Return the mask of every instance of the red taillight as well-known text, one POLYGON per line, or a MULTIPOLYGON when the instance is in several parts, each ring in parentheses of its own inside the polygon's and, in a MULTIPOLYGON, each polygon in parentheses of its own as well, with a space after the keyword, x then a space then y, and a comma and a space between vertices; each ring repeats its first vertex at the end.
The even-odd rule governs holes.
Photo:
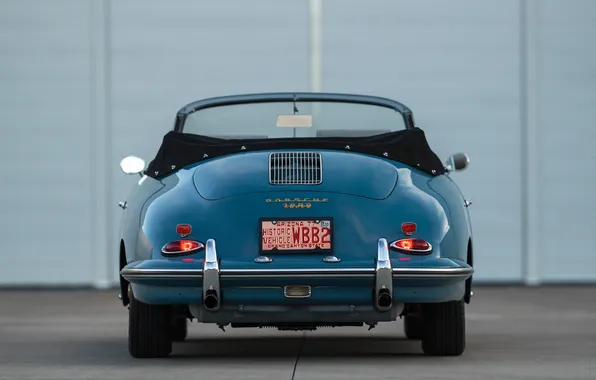
POLYGON ((401 224, 402 232, 406 234, 407 235, 411 235, 417 230, 417 226, 416 223, 410 222, 405 222, 401 224))
POLYGON ((204 245, 200 242, 189 240, 180 240, 176 241, 173 241, 166 244, 162 249, 162 253, 166 255, 182 255, 189 254, 203 249, 204 245))
POLYGON ((182 236, 183 237, 189 236, 192 230, 192 229, 191 225, 187 224, 178 224, 176 227, 176 232, 182 236))
POLYGON ((431 245, 426 241, 422 239, 412 238, 406 238, 408 239, 403 239, 395 241, 390 244, 390 247, 401 252, 406 253, 430 253, 432 249, 431 245))

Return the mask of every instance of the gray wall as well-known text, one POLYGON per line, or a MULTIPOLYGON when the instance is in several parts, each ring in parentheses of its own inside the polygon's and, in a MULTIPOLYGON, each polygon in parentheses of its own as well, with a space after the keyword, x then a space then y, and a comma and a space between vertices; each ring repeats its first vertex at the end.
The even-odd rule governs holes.
MULTIPOLYGON (((311 90, 309 2, 264 0, 242 1, 107 1, 55 0, 44 2, 1 0, 0 5, 0 155, 3 172, 0 239, 3 243, 0 284, 91 284, 105 287, 117 280, 118 201, 124 199, 138 179, 122 175, 117 164, 124 155, 135 154, 150 159, 172 123, 175 112, 182 104, 204 97, 243 92, 311 90)), ((323 91, 367 93, 391 97, 410 105, 436 152, 443 157, 460 150, 468 153, 473 161, 469 171, 453 174, 464 194, 475 202, 470 209, 474 224, 477 279, 487 281, 524 281, 531 283, 554 281, 596 281, 596 269, 590 266, 590 238, 596 226, 596 204, 589 199, 596 190, 596 177, 590 171, 596 163, 596 150, 591 147, 596 135, 596 42, 596 1, 533 0, 381 1, 323 0, 322 13, 321 85, 323 91)))

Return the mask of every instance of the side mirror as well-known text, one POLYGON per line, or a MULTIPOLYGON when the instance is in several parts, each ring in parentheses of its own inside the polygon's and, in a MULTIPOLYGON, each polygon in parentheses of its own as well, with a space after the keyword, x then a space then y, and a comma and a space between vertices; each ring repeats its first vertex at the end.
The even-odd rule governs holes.
POLYGON ((456 153, 448 158, 446 162, 445 161, 445 166, 448 171, 458 171, 465 170, 469 166, 470 160, 468 156, 464 153, 456 153))
POLYGON ((121 160, 120 165, 121 170, 126 174, 130 175, 133 174, 140 174, 145 168, 145 161, 138 157, 130 155, 126 157, 121 160))

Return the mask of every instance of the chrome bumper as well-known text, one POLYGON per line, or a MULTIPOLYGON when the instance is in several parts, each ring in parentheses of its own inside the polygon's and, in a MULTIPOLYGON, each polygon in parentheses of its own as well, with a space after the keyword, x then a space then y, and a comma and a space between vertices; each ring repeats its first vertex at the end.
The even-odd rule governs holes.
MULTIPOLYGON (((322 268, 301 268, 287 269, 265 268, 239 269, 221 268, 214 239, 207 240, 205 247, 205 260, 202 268, 148 268, 132 263, 120 272, 123 277, 134 284, 136 280, 164 280, 173 281, 185 279, 202 282, 202 291, 203 305, 207 311, 218 311, 221 306, 221 292, 220 279, 249 279, 256 280, 260 279, 307 278, 370 278, 374 280, 374 306, 379 311, 386 311, 391 309, 394 296, 394 280, 399 279, 432 280, 443 280, 462 281, 467 279, 473 274, 474 268, 467 266, 455 267, 449 265, 450 259, 444 259, 445 266, 417 267, 393 267, 386 239, 382 238, 378 241, 376 266, 353 268, 338 267, 322 268)), ((155 260, 149 260, 150 264, 156 265, 155 260)), ((460 265, 452 261, 450 265, 460 265)))
MULTIPOLYGON (((352 278, 375 277, 376 268, 371 267, 363 268, 304 269, 219 269, 220 278, 294 278, 299 277, 338 278, 352 278)), ((392 279, 409 279, 413 278, 426 279, 458 279, 465 280, 471 276, 474 272, 472 268, 454 268, 450 267, 414 268, 391 268, 392 279)), ((199 279, 203 277, 203 269, 162 269, 126 268, 121 271, 122 276, 127 280, 146 279, 199 279)))

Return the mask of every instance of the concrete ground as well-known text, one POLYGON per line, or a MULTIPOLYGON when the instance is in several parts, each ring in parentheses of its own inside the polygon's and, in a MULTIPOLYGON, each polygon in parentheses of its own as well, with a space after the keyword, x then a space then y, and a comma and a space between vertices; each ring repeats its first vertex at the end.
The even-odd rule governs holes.
POLYGON ((214 326, 191 324, 189 341, 175 344, 173 355, 166 359, 132 359, 127 352, 127 310, 118 304, 117 291, 0 291, 0 379, 143 379, 317 379, 471 379, 476 380, 503 379, 596 379, 596 287, 476 287, 473 302, 467 309, 467 351, 459 358, 435 358, 422 356, 419 342, 405 340, 401 321, 381 324, 369 332, 366 328, 346 328, 324 329, 313 332, 280 332, 274 329, 229 329, 223 332, 214 326))

